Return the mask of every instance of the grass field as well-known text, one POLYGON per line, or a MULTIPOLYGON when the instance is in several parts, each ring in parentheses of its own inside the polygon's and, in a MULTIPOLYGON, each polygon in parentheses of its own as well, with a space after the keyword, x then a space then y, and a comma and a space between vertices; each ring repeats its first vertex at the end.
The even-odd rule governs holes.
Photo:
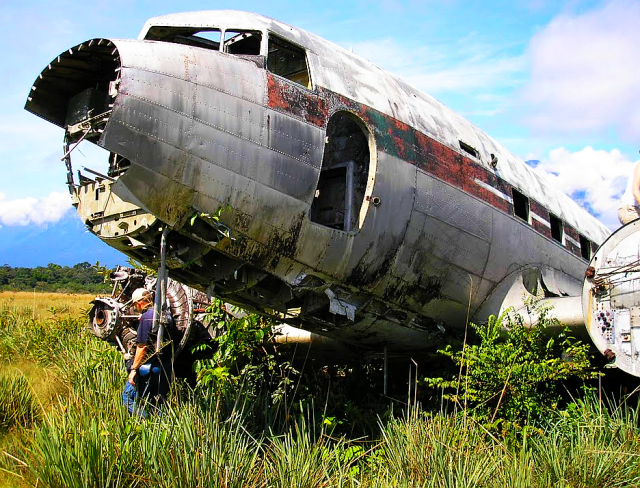
POLYGON ((331 436, 319 410, 301 409, 284 423, 268 422, 257 425, 242 392, 231 398, 219 397, 206 390, 191 390, 185 385, 177 386, 161 415, 144 420, 129 416, 121 404, 120 394, 126 375, 119 352, 88 334, 85 317, 70 312, 86 307, 81 296, 36 295, 34 310, 32 297, 14 298, 13 302, 0 302, 0 488, 9 487, 284 487, 540 487, 609 487, 640 486, 640 423, 636 401, 610 406, 586 397, 532 429, 522 428, 520 438, 506 438, 467 415, 416 411, 379 421, 378 436, 355 439, 331 436), (51 306, 68 312, 51 313, 51 306))
POLYGON ((47 318, 54 314, 58 314, 76 317, 83 313, 83 311, 90 308, 90 302, 96 296, 85 294, 72 294, 29 292, 22 292, 0 291, 0 309, 9 310, 20 311, 20 313, 31 314, 33 318, 47 318))

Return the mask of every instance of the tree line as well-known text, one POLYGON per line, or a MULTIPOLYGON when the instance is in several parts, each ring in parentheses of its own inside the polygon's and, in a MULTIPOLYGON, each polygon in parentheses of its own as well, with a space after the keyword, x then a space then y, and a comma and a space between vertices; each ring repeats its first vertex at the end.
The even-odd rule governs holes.
POLYGON ((83 261, 71 267, 58 265, 53 263, 33 268, 19 267, 13 267, 6 264, 0 268, 0 291, 38 291, 68 293, 103 293, 110 290, 110 285, 104 282, 104 275, 99 272, 99 267, 83 261))

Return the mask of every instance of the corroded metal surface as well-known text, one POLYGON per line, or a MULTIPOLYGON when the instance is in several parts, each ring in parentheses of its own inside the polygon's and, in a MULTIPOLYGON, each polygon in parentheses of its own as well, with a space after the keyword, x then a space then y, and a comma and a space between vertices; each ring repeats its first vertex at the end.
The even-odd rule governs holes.
POLYGON ((635 376, 640 376, 640 220, 636 220, 620 228, 605 241, 593 258, 584 285, 582 297, 582 305, 588 331, 595 345, 613 365, 635 376))
MULTIPOLYGON (((129 226, 122 235, 134 239, 118 249, 148 264, 157 263, 160 227, 170 226, 168 262, 170 276, 252 310, 277 316, 317 333, 379 350, 420 351, 436 345, 447 328, 463 327, 468 314, 477 321, 503 309, 517 289, 549 296, 579 295, 588 255, 609 233, 601 224, 490 137, 436 101, 357 56, 311 34, 255 14, 225 11, 178 14, 149 20, 138 40, 93 40, 69 50, 51 63, 35 83, 25 108, 65 128, 71 141, 78 139, 65 124, 72 96, 96 84, 110 96, 99 125, 84 120, 86 138, 115 154, 108 181, 70 182, 82 208, 88 209, 96 185, 106 185, 108 191, 157 220, 139 239, 129 226), (271 71, 272 38, 291 43, 288 57, 304 51, 307 70, 288 77, 271 71), (256 51, 233 54, 223 45, 192 38, 200 29, 240 30, 256 51), (514 201, 517 193, 527 200, 527 214, 520 217, 514 201), (552 236, 552 215, 563 221, 560 241, 552 236), (66 76, 74 80, 71 88, 55 81, 66 76), (180 44, 169 37, 173 31, 180 33, 180 44)), ((104 217, 115 223, 118 205, 112 205, 104 217)))

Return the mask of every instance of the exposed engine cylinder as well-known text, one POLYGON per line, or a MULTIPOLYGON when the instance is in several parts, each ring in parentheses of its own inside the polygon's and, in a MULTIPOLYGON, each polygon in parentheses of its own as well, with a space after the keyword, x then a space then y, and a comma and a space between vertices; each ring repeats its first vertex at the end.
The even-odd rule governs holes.
MULTIPOLYGON (((89 316, 89 325, 94 335, 115 345, 127 356, 132 354, 136 343, 139 314, 132 308, 131 295, 136 288, 145 288, 151 291, 155 289, 156 278, 134 268, 119 267, 111 273, 109 277, 113 285, 112 295, 108 297, 96 297, 93 301, 89 316)), ((166 294, 166 306, 172 319, 169 323, 168 334, 174 342, 176 355, 180 353, 189 339, 193 326, 199 323, 198 317, 210 303, 210 297, 205 294, 173 280, 169 279, 166 294)))
POLYGON ((94 304, 90 312, 90 318, 93 333, 98 337, 104 340, 115 340, 115 336, 121 328, 122 323, 119 319, 121 304, 112 298, 103 297, 94 299, 94 304))

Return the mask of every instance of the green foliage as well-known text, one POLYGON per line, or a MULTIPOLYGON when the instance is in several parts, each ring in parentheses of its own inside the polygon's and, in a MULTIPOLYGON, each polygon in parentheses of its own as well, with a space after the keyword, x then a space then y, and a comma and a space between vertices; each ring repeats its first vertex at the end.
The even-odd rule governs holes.
POLYGON ((0 307, 0 360, 9 362, 18 357, 23 357, 41 364, 52 364, 64 361, 70 352, 85 342, 86 317, 74 317, 53 315, 46 319, 39 320, 33 319, 29 309, 15 310, 0 307))
MULTIPOLYGON (((149 276, 157 276, 157 270, 143 264, 132 257, 127 257, 127 263, 130 267, 144 272, 149 276)), ((109 270, 109 274, 110 272, 112 270, 109 270)))
POLYGON ((15 268, 8 265, 0 266, 0 291, 31 291, 35 289, 42 291, 70 293, 104 293, 109 291, 109 285, 104 283, 100 263, 93 266, 87 262, 82 262, 71 267, 65 266, 64 267, 51 263, 47 267, 25 268, 19 267, 15 268))
MULTIPOLYGON (((441 413, 428 415, 415 409, 405 418, 380 421, 381 438, 350 440, 330 434, 331 429, 345 421, 327 413, 316 423, 313 409, 301 407, 286 426, 276 422, 257 426, 251 419, 252 400, 258 393, 242 390, 213 392, 211 388, 190 389, 179 383, 161 415, 144 420, 129 416, 119 399, 126 375, 121 356, 112 347, 89 334, 81 320, 31 320, 29 313, 0 311, 0 330, 5 364, 26 360, 45 365, 64 381, 65 387, 51 407, 39 410, 37 422, 16 424, 10 436, 19 436, 19 441, 0 444, 0 485, 6 475, 6 486, 67 487, 273 487, 277 486, 408 487, 548 487, 552 486, 591 487, 636 486, 640 485, 640 437, 638 405, 629 398, 619 405, 602 404, 593 399, 577 400, 563 411, 553 410, 539 422, 535 432, 518 445, 510 446, 471 416, 441 413), (231 399, 234 407, 225 408, 231 399)), ((217 309, 218 317, 224 322, 224 310, 217 309)), ((28 390, 24 383, 17 390, 28 390)), ((496 344, 507 339, 495 338, 496 344)))
POLYGON ((443 388, 445 398, 452 401, 459 407, 470 410, 476 417, 484 421, 503 423, 512 427, 526 421, 535 421, 558 406, 562 382, 574 378, 582 380, 598 376, 590 367, 588 350, 589 346, 573 339, 566 328, 556 340, 549 333, 550 328, 557 330, 560 324, 550 315, 551 309, 533 300, 526 303, 528 316, 537 317, 537 324, 528 328, 522 315, 507 311, 499 317, 491 316, 486 324, 479 325, 471 324, 479 336, 479 344, 466 345, 460 350, 455 350, 450 346, 440 352, 451 359, 460 369, 459 377, 426 379, 429 385, 443 388))
POLYGON ((24 376, 17 374, 0 374, 0 431, 6 431, 21 426, 29 426, 39 418, 40 410, 36 397, 28 381, 24 376))
POLYGON ((231 233, 231 229, 222 223, 220 218, 223 212, 231 209, 231 205, 227 204, 220 207, 212 214, 201 212, 195 212, 189 220, 190 225, 193 226, 199 218, 205 221, 219 232, 221 236, 231 239, 235 239, 231 233))
POLYGON ((276 382, 271 389, 272 402, 276 403, 284 398, 293 381, 291 377, 298 373, 289 362, 280 361, 276 352, 268 343, 273 336, 273 323, 270 319, 254 314, 247 315, 238 310, 232 310, 236 316, 232 315, 226 308, 233 307, 214 298, 212 304, 208 307, 206 320, 216 331, 214 344, 198 344, 193 351, 205 355, 195 361, 194 366, 200 388, 209 388, 220 394, 239 393, 241 388, 248 395, 260 391, 265 384, 276 382))
POLYGON ((502 460, 500 444, 488 437, 484 431, 461 416, 424 416, 415 411, 405 420, 393 420, 383 427, 383 440, 381 456, 384 463, 391 468, 391 485, 404 484, 411 486, 487 486, 499 467, 502 460))
POLYGON ((638 409, 629 407, 626 403, 602 405, 591 396, 571 404, 569 408, 559 416, 553 416, 545 422, 545 435, 534 439, 532 445, 537 453, 537 461, 545 483, 549 486, 557 486, 604 487, 637 486, 640 482, 640 461, 637 456, 638 442, 638 409))

